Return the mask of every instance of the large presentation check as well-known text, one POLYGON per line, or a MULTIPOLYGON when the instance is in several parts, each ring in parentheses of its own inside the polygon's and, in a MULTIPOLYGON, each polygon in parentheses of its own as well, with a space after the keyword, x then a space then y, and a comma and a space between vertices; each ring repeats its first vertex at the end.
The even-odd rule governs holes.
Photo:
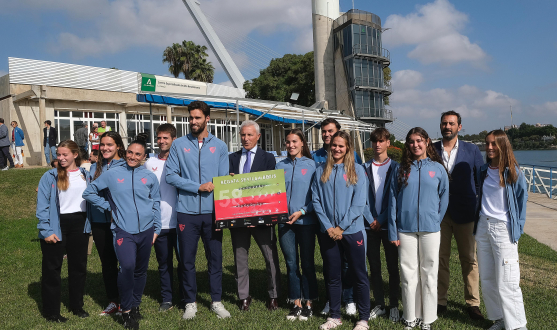
POLYGON ((217 228, 223 228, 264 225, 266 224, 283 223, 288 221, 288 213, 284 174, 284 170, 274 170, 268 171, 217 177, 213 178, 215 211, 216 223, 217 228))

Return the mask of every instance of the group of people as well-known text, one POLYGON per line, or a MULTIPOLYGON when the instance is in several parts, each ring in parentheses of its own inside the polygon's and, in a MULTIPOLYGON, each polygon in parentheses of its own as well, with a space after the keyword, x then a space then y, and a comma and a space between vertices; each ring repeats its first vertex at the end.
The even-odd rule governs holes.
POLYGON ((11 135, 8 129, 4 122, 4 118, 0 118, 0 168, 3 172, 12 168, 18 168, 23 167, 23 153, 22 148, 24 145, 23 141, 25 138, 23 131, 18 126, 17 121, 12 121, 10 124, 12 128, 11 135), (11 146, 13 153, 13 158, 9 150, 11 146))
POLYGON ((118 132, 104 132, 99 139, 99 159, 88 171, 80 167, 81 159, 78 144, 68 139, 57 147, 58 166, 41 177, 37 201, 38 228, 43 256, 42 280, 43 314, 49 321, 66 322, 60 314, 60 277, 63 255, 67 250, 70 310, 79 317, 89 316, 83 309, 88 233, 92 234, 100 258, 108 305, 101 315, 120 312, 126 329, 139 329, 141 299, 145 285, 151 246, 155 248, 161 287, 161 313, 173 308, 173 259, 178 259, 179 299, 184 305, 183 319, 193 319, 197 312, 196 256, 199 239, 203 242, 208 273, 211 309, 219 319, 231 316, 222 301, 222 231, 215 227, 213 191, 213 177, 279 169, 284 171, 289 216, 286 224, 268 225, 231 228, 238 306, 241 311, 249 311, 251 303, 248 260, 252 235, 265 259, 269 310, 277 310, 281 289, 277 239, 285 259, 287 279, 287 301, 292 307, 286 319, 306 321, 313 316, 314 302, 319 298, 314 257, 317 237, 323 262, 323 273, 326 285, 325 321, 319 329, 332 329, 341 325, 341 301, 346 302, 346 314, 358 314, 355 330, 369 329, 369 320, 388 314, 393 323, 401 320, 405 329, 431 329, 431 324, 447 309, 448 263, 452 234, 456 237, 463 274, 468 315, 474 319, 484 319, 479 309, 479 276, 488 318, 495 322, 490 329, 527 329, 521 290, 517 244, 524 227, 527 193, 524 177, 518 166, 505 133, 497 129, 486 136, 486 165, 476 145, 457 140, 461 125, 460 115, 453 111, 442 113, 441 120, 442 140, 434 145, 424 129, 417 127, 408 132, 400 164, 389 158, 390 133, 384 127, 372 131, 373 159, 362 165, 350 137, 333 118, 320 123, 324 147, 311 155, 303 130, 293 129, 286 134, 285 141, 288 157, 277 164, 273 155, 258 147, 260 132, 257 122, 245 121, 240 128, 242 149, 229 155, 227 145, 209 132, 210 108, 205 102, 195 101, 188 106, 190 133, 176 140, 176 128, 170 124, 159 125, 156 134, 160 154, 147 158, 145 141, 136 139, 126 149, 118 132), (389 278, 389 304, 387 308, 382 287, 380 245, 384 246, 389 278), (398 309, 400 288, 402 293, 402 318, 398 309), (374 306, 370 301, 370 285, 374 296, 374 306))

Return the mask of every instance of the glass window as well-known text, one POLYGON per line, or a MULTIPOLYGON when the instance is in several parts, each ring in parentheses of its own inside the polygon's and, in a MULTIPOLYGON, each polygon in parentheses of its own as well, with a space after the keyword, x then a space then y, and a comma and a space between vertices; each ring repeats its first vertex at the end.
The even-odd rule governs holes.
POLYGON ((106 118, 117 118, 117 115, 114 113, 106 113, 105 116, 106 114, 106 118))
POLYGON ((59 142, 66 140, 72 139, 70 123, 70 119, 59 119, 59 123, 58 130, 60 138, 59 142))
POLYGON ((135 114, 126 114, 127 121, 128 120, 136 119, 135 118, 135 114))
POLYGON ((72 113, 72 117, 75 118, 82 118, 84 117, 83 112, 79 111, 73 111, 72 113))
POLYGON ((135 139, 135 138, 137 135, 136 123, 131 121, 128 121, 127 124, 127 133, 128 139, 135 139))
POLYGON ((118 123, 115 121, 109 121, 111 120, 107 121, 107 126, 110 126, 112 131, 116 131, 117 133, 118 129, 118 123))
POLYGON ((68 111, 59 111, 58 113, 58 117, 70 117, 70 112, 68 111))
POLYGON ((93 113, 94 117, 95 118, 99 118, 104 119, 104 113, 100 112, 95 112, 93 113))

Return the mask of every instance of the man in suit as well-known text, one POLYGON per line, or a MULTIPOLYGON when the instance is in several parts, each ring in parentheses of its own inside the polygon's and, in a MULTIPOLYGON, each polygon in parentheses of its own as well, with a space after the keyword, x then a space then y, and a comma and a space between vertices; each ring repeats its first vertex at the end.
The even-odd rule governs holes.
POLYGON ((57 132, 55 128, 51 126, 51 121, 49 120, 44 121, 45 127, 43 130, 43 137, 44 135, 43 143, 46 161, 48 165, 52 161, 50 156, 52 153, 52 158, 54 161, 57 157, 56 156, 57 132))
POLYGON ((451 241, 454 234, 457 245, 464 283, 464 296, 467 306, 467 311, 471 319, 480 320, 484 318, 479 309, 480 302, 479 287, 479 275, 476 254, 476 243, 473 235, 474 221, 474 214, 478 201, 477 197, 478 185, 476 181, 476 174, 484 163, 478 147, 473 144, 458 140, 458 133, 462 128, 460 115, 455 110, 442 113, 440 126, 443 137, 441 141, 434 143, 434 147, 443 160, 445 166, 450 173, 451 179, 449 190, 449 205, 446 213, 441 223, 441 239, 439 255, 438 288, 438 313, 441 314, 447 310, 447 302, 449 283, 449 262, 451 251, 451 241))
MULTIPOLYGON (((268 278, 268 292, 270 299, 267 305, 269 310, 278 310, 278 294, 280 290, 280 270, 278 262, 277 240, 274 226, 249 226, 251 227, 234 228, 230 229, 235 261, 235 277, 237 282, 240 310, 247 311, 251 303, 251 297, 249 293, 249 279, 248 256, 252 235, 255 239, 265 259, 268 278)), ((259 125, 253 121, 244 121, 240 127, 240 132, 243 149, 229 155, 229 167, 231 172, 235 174, 242 174, 261 171, 274 170, 276 163, 274 156, 258 147, 257 143, 261 135, 259 125)))

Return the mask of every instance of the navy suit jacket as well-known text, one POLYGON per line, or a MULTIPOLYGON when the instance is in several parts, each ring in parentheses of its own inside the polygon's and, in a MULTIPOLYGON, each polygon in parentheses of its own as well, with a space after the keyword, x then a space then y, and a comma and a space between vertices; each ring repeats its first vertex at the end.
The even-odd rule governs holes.
MULTIPOLYGON (((479 149, 476 145, 459 140, 459 146, 449 185, 449 202, 448 211, 452 219, 455 223, 462 224, 474 221, 475 213, 474 211, 479 202, 478 198, 479 186, 479 182, 477 182, 477 176, 484 161, 479 149)), ((443 156, 442 141, 434 143, 435 149, 441 157, 443 156)))
MULTIPOLYGON (((262 148, 258 147, 253 160, 251 167, 250 173, 262 171, 274 170, 276 163, 275 157, 271 154, 266 152, 262 148)), ((229 168, 231 172, 235 174, 239 174, 239 167, 243 149, 240 150, 229 155, 229 168)))

